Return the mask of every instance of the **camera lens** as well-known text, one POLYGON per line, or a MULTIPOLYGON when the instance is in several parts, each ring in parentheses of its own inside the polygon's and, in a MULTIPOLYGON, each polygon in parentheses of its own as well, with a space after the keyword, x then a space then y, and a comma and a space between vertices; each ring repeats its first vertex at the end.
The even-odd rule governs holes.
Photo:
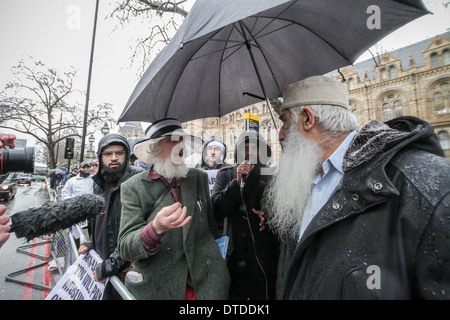
POLYGON ((0 161, 0 170, 2 174, 10 172, 18 172, 33 173, 34 169, 34 147, 17 148, 11 149, 7 147, 3 147, 1 150, 0 161))

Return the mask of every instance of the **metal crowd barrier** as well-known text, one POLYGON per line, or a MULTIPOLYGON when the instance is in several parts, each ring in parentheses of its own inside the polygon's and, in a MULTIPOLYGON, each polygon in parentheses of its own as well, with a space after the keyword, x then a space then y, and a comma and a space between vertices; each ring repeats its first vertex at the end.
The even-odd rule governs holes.
MULTIPOLYGON (((56 264, 58 270, 61 275, 76 261, 79 256, 77 246, 74 238, 71 232, 66 228, 51 235, 50 253, 56 264)), ((117 276, 110 276, 109 280, 117 292, 119 293, 123 300, 137 300, 117 276)), ((57 202, 60 195, 56 191, 49 188, 50 200, 57 202)), ((80 243, 86 242, 86 238, 82 229, 77 225, 75 225, 80 235, 80 243)))
MULTIPOLYGON (((58 270, 61 275, 74 263, 79 256, 76 243, 70 231, 66 229, 57 232, 52 235, 50 250, 51 255, 55 261, 58 270)), ((123 300, 136 300, 132 293, 127 289, 120 279, 116 276, 110 276, 109 280, 117 292, 119 293, 123 300)), ((86 237, 84 236, 83 231, 78 225, 75 225, 80 235, 80 243, 86 242, 86 237)))

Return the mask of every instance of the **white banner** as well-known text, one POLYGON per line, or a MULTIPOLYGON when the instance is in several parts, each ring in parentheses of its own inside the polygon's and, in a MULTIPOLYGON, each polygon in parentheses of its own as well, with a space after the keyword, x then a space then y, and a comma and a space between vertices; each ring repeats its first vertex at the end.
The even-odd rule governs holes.
POLYGON ((45 300, 102 300, 104 290, 108 280, 105 283, 95 282, 93 273, 98 263, 102 263, 102 260, 98 254, 92 249, 88 254, 80 255, 73 265, 70 266, 46 298, 45 300))
POLYGON ((216 170, 203 170, 208 174, 208 178, 209 186, 210 194, 211 194, 213 189, 217 173, 220 170, 214 169, 216 170))

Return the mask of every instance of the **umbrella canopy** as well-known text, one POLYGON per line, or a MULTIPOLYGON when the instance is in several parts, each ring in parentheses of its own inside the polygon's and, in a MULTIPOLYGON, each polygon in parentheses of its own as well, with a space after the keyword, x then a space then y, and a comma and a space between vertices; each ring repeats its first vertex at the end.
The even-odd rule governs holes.
POLYGON ((243 1, 197 0, 173 39, 158 55, 145 72, 132 93, 118 121, 145 121, 152 122, 167 117, 174 117, 182 122, 205 117, 219 117, 242 107, 250 105, 264 99, 280 97, 285 86, 312 75, 323 74, 340 67, 352 64, 362 53, 391 32, 428 12, 420 0, 298 0, 294 1, 280 0, 249 0, 243 1))

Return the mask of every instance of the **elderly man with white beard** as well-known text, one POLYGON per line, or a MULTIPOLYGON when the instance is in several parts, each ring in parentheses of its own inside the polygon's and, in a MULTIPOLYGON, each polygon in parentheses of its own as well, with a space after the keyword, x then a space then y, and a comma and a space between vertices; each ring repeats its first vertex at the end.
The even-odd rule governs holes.
POLYGON ((125 259, 134 262, 125 279, 125 285, 137 299, 177 300, 214 299, 226 299, 230 280, 226 264, 215 241, 220 235, 213 213, 210 196, 207 174, 198 169, 187 167, 184 159, 202 146, 202 140, 185 132, 177 119, 167 118, 153 123, 146 131, 146 138, 135 145, 134 152, 138 159, 150 165, 150 168, 126 181, 122 187, 122 214, 118 245, 120 255, 125 259))
POLYGON ((281 113, 282 126, 279 138, 284 147, 282 161, 268 189, 265 204, 271 214, 268 218, 268 224, 286 243, 282 280, 282 299, 450 299, 450 222, 449 218, 450 196, 450 162, 445 158, 432 127, 424 121, 414 117, 400 117, 383 123, 375 120, 370 121, 357 132, 357 120, 350 111, 347 90, 341 83, 324 76, 314 76, 288 86, 284 91, 281 113))

